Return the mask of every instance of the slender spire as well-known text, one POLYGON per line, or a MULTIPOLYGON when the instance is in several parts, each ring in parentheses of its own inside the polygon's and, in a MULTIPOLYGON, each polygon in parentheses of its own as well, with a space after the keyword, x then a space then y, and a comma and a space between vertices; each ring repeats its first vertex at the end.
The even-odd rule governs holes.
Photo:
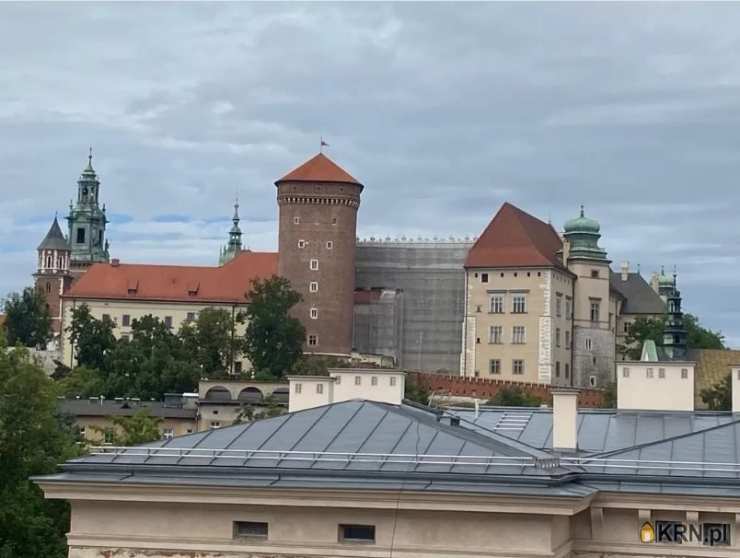
POLYGON ((584 206, 582 203, 580 206, 580 217, 584 217, 584 206))

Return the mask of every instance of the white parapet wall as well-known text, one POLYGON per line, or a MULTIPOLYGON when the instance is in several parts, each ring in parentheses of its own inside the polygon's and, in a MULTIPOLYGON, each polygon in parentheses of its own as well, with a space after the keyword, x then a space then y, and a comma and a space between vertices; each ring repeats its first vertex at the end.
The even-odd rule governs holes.
POLYGON ((374 369, 331 369, 328 376, 292 376, 288 377, 290 387, 289 398, 289 412, 293 412, 316 407, 332 403, 356 399, 381 402, 397 405, 402 403, 405 387, 405 373, 398 370, 374 369))
POLYGON ((623 410, 694 411, 694 375, 695 363, 678 361, 634 361, 617 363, 617 408, 623 410))

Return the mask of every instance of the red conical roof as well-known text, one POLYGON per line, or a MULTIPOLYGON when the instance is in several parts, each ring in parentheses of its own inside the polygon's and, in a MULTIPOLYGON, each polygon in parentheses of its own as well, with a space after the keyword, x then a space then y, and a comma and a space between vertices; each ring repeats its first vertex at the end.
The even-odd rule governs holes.
POLYGON ((502 206, 469 252, 464 267, 471 268, 526 267, 552 266, 562 268, 563 266, 557 254, 562 248, 562 241, 553 227, 546 223, 506 202, 502 206))
POLYGON ((283 182, 331 182, 355 184, 361 186, 363 185, 343 169, 322 153, 320 153, 315 156, 304 163, 281 178, 274 183, 277 185, 283 182))

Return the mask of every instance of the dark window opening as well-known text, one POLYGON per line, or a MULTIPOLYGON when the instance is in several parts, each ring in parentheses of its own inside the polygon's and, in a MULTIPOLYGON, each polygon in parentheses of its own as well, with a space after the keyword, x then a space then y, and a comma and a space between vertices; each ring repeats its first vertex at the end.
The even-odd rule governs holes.
POLYGON ((125 313, 122 317, 122 326, 127 327, 130 325, 130 315, 126 314, 125 313))
POLYGON ((482 273, 481 276, 481 282, 484 283, 488 283, 488 273, 482 273))
POLYGON ((234 524, 234 538, 257 538, 266 539, 268 536, 268 522, 236 521, 235 521, 234 524))
POLYGON ((168 329, 172 329, 173 322, 171 316, 165 316, 164 321, 165 327, 168 329))
POLYGON ((76 241, 79 245, 80 244, 85 242, 85 229, 83 228, 79 228, 77 230, 76 241))
POLYGON ((367 525, 339 525, 339 538, 340 542, 359 543, 375 543, 375 526, 367 525))

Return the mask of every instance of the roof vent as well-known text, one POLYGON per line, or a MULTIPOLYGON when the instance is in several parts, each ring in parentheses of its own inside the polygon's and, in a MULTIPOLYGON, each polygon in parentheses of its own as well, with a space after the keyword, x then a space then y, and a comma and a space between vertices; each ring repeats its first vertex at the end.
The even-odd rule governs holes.
POLYGON ((111 261, 111 266, 114 267, 119 267, 120 265, 120 260, 117 258, 113 258, 111 261))
POLYGON ((190 296, 194 296, 198 294, 199 288, 199 282, 197 281, 192 281, 188 283, 187 288, 188 293, 190 296))

